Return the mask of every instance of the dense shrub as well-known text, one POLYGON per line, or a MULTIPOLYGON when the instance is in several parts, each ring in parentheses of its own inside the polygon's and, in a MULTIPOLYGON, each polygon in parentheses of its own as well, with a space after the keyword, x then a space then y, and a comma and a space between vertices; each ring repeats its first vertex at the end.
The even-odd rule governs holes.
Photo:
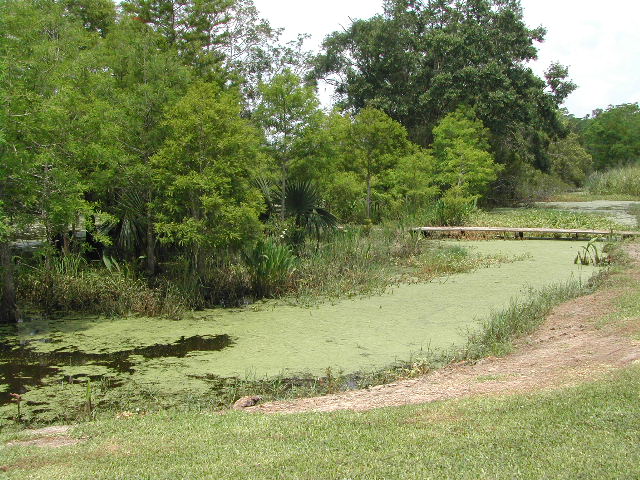
POLYGON ((446 192, 444 196, 436 202, 434 212, 434 223, 437 225, 456 226, 465 224, 467 220, 475 211, 477 198, 463 195, 464 193, 454 187, 446 192))

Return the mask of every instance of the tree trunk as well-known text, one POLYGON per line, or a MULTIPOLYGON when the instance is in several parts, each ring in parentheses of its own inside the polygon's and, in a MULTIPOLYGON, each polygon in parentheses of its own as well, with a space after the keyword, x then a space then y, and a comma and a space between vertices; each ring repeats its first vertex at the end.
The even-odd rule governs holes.
POLYGON ((12 259, 10 246, 8 242, 0 242, 0 278, 1 282, 0 289, 0 323, 16 323, 19 319, 19 314, 16 303, 16 299, 12 259))
POLYGON ((65 256, 70 254, 70 238, 68 233, 64 232, 62 235, 62 239, 63 243, 62 248, 63 253, 65 256))
POLYGON ((285 220, 285 215, 286 187, 286 165, 283 160, 282 167, 281 192, 281 207, 280 216, 281 220, 285 220))
POLYGON ((367 190, 366 207, 366 211, 367 219, 371 220, 371 175, 367 173, 367 190))
POLYGON ((155 275, 156 271, 155 237, 153 229, 153 226, 150 222, 147 227, 146 238, 146 269, 147 273, 150 277, 155 275))

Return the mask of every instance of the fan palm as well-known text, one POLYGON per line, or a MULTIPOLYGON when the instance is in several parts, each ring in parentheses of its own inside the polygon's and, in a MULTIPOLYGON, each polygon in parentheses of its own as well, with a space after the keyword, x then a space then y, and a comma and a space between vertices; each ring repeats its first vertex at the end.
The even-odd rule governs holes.
POLYGON ((266 218, 277 213, 281 214, 284 207, 284 218, 292 218, 301 236, 294 237, 294 243, 301 243, 307 233, 313 231, 319 244, 321 231, 335 229, 338 224, 337 217, 321 206, 322 202, 320 194, 310 181, 292 181, 287 183, 285 188, 284 205, 276 204, 273 199, 282 198, 280 185, 275 185, 265 178, 259 178, 254 181, 255 185, 261 190, 267 207, 266 218))

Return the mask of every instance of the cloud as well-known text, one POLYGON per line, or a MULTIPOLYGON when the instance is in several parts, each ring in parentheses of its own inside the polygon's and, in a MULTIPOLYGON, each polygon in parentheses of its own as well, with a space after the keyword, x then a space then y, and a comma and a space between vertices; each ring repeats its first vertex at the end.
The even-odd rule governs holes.
POLYGON ((591 0, 522 0, 526 23, 531 26, 543 25, 548 31, 546 41, 539 46, 539 61, 532 66, 537 74, 542 74, 551 62, 556 61, 569 66, 570 75, 579 87, 567 100, 565 105, 571 113, 581 116, 591 113, 592 109, 623 103, 639 101, 640 65, 637 58, 640 51, 640 30, 637 25, 640 5, 636 0, 614 0, 605 4, 591 0))

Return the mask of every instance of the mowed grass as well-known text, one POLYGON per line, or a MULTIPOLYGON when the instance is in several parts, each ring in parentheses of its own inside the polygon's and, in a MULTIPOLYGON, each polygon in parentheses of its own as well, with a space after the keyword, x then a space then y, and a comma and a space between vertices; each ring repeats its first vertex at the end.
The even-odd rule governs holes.
MULTIPOLYGON (((83 424, 75 429, 74 435, 88 438, 82 445, 45 450, 37 447, 2 447, 0 454, 6 478, 53 479, 413 479, 613 479, 640 478, 640 367, 634 367, 617 373, 605 380, 559 391, 508 397, 476 398, 408 407, 390 408, 361 413, 347 412, 286 415, 167 413, 83 424)), ((5 441, 13 436, 4 433, 5 441)))

